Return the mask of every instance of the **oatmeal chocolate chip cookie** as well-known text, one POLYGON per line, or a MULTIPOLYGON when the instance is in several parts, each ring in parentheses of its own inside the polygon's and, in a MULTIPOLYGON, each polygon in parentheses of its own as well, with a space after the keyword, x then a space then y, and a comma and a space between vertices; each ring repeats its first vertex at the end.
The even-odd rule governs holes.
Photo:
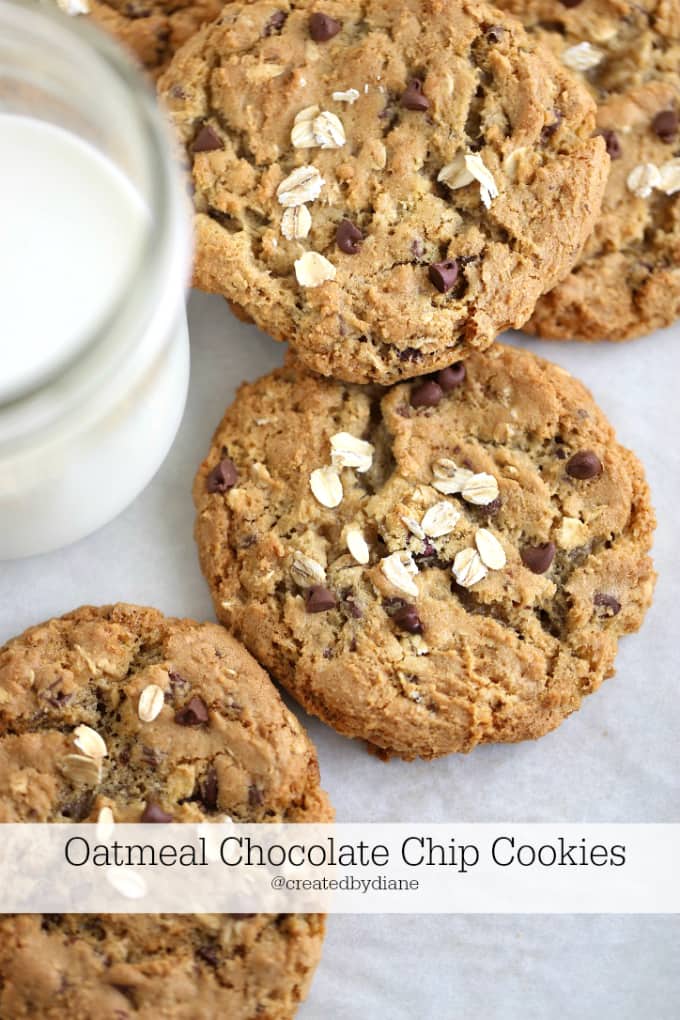
POLYGON ((216 17, 224 5, 220 0, 59 0, 60 5, 70 13, 79 14, 90 14, 92 20, 122 43, 153 76, 159 75, 168 63, 175 51, 203 25, 216 17))
POLYGON ((347 736, 358 737, 406 759, 471 750, 477 743, 535 738, 555 727, 612 673, 619 636, 638 629, 652 597, 654 574, 649 556, 654 520, 642 468, 632 453, 617 444, 613 430, 584 387, 564 371, 523 351, 497 346, 426 378, 386 389, 344 384, 322 378, 293 363, 253 384, 243 386, 215 434, 213 446, 195 481, 196 532, 201 562, 219 616, 308 710, 347 736))
POLYGON ((598 104, 598 131, 606 142, 612 161, 602 214, 575 270, 540 300, 527 328, 545 338, 619 341, 635 337, 672 323, 680 314, 680 0, 569 0, 499 0, 500 5, 518 15, 532 32, 588 85, 598 104))
POLYGON ((227 297, 234 307, 279 340, 289 340, 302 361, 320 373, 351 381, 387 383, 441 368, 474 349, 486 348, 503 328, 524 323, 540 294, 555 284, 574 263, 598 213, 609 161, 602 138, 594 137, 594 103, 571 73, 527 36, 519 23, 486 4, 452 0, 260 2, 227 4, 218 20, 200 32, 176 55, 159 88, 191 163, 196 213, 196 285, 227 297))
MULTIPOLYGON (((315 752, 302 727, 284 705, 265 674, 240 645, 219 626, 169 619, 150 609, 121 605, 100 608, 87 607, 29 630, 0 649, 0 821, 159 821, 201 822, 227 815, 238 821, 329 821, 332 812, 320 785, 315 752)), ((0 918, 0 1016, 9 1020, 99 1017, 105 1020, 214 1018, 291 1018, 307 989, 320 954, 324 923, 320 915, 162 915, 25 915, 0 918)))

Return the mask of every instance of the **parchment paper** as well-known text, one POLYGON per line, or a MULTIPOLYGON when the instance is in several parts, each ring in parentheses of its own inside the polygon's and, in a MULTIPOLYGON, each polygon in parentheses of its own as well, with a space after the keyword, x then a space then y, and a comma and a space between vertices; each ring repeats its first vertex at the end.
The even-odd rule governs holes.
MULTIPOLYGON (((655 602, 641 633, 621 642, 617 674, 556 731, 536 743, 480 748, 468 756, 454 756, 432 763, 383 763, 313 719, 303 718, 318 747, 323 779, 342 821, 550 821, 680 821, 680 769, 678 636, 680 585, 680 325, 651 337, 624 345, 542 344, 520 335, 505 337, 563 365, 588 385, 618 431, 620 439, 635 450, 646 466, 659 518, 655 555, 659 578, 655 602)), ((331 918, 324 956, 300 1020, 426 1020, 430 1018, 496 1020, 609 1020, 676 1020, 680 1013, 680 919, 668 917, 338 917, 331 918)), ((82 604, 121 600, 153 605, 170 614, 214 619, 209 595, 199 571, 193 540, 192 478, 220 418, 240 380, 256 378, 281 362, 285 349, 232 317, 222 299, 191 295, 192 385, 183 426, 171 454, 151 485, 121 517, 95 535, 64 551, 0 566, 0 641, 82 604)))

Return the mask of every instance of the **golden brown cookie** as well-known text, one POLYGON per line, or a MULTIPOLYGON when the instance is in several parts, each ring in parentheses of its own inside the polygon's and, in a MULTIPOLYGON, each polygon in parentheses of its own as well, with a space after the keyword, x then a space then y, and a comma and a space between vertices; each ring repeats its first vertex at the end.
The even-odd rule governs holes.
MULTIPOLYGON (((264 672, 231 636, 219 626, 165 618, 155 610, 123 605, 100 608, 87 607, 29 630, 0 649, 0 821, 94 821, 111 811, 115 822, 164 821, 195 822, 217 820, 225 814, 241 822, 302 822, 331 820, 332 812, 320 785, 316 754, 302 727, 285 707, 264 672), (87 756, 88 745, 100 738, 108 754, 103 760, 87 756)), ((290 1018, 304 997, 320 955, 325 923, 321 915, 25 915, 0 918, 0 1016, 5 1020, 90 1020, 192 1020, 290 1018)))
POLYGON ((362 738, 405 759, 471 750, 477 743, 535 738, 555 727, 613 672, 618 637, 638 629, 652 597, 654 574, 649 552, 655 522, 642 469, 634 455, 616 442, 614 432, 586 389, 564 370, 517 349, 497 346, 427 379, 384 389, 331 382, 292 364, 242 388, 221 423, 195 482, 196 532, 202 567, 211 589, 217 614, 308 710, 345 735, 362 738))
MULTIPOLYGON (((87 0, 91 20, 115 37, 133 54, 146 70, 154 76, 159 75, 168 63, 175 51, 204 24, 214 19, 219 13, 223 5, 222 0, 87 0)), ((64 0, 67 4, 81 0, 64 0)))
POLYGON ((196 212, 196 285, 224 296, 277 340, 289 340, 301 360, 320 373, 351 381, 387 383, 440 368, 473 350, 486 348, 503 328, 524 323, 540 294, 555 284, 574 263, 597 215, 609 162, 602 139, 594 137, 594 103, 572 75, 525 34, 519 23, 486 4, 457 0, 371 0, 228 3, 219 19, 199 32, 177 54, 158 86, 191 164, 196 212))
POLYGON ((520 17, 533 34, 582 79, 598 103, 598 130, 605 137, 612 162, 601 216, 575 270, 539 302, 527 328, 545 338, 620 341, 640 336, 672 323, 680 314, 680 0, 569 0, 500 0, 500 5, 520 17))

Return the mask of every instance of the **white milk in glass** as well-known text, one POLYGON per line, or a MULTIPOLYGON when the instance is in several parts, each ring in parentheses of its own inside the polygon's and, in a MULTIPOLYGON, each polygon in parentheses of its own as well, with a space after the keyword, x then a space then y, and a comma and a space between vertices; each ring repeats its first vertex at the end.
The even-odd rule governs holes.
POLYGON ((0 560, 48 551, 81 538, 112 519, 140 493, 165 458, 179 427, 186 399, 188 380, 188 341, 184 303, 185 274, 189 248, 183 227, 178 228, 179 255, 161 282, 166 291, 155 296, 157 313, 136 322, 120 318, 120 310, 154 257, 148 246, 151 214, 130 180, 104 155, 80 137, 46 121, 3 112, 0 116, 0 151, 2 155, 0 205, 0 560), (81 386, 82 398, 62 414, 69 373, 82 371, 83 358, 93 365, 92 386, 81 386), (92 354, 102 336, 122 354, 95 384, 97 366, 92 354), (28 406, 31 415, 45 417, 27 441, 14 427, 28 406), (128 335, 116 338, 122 320, 128 335))
POLYGON ((2 187, 0 191, 0 292, 2 296, 2 368, 0 374, 0 401, 33 386, 76 355, 118 300, 134 269, 148 225, 148 213, 132 185, 110 161, 85 141, 57 126, 32 118, 0 114, 0 151, 2 155, 2 187))

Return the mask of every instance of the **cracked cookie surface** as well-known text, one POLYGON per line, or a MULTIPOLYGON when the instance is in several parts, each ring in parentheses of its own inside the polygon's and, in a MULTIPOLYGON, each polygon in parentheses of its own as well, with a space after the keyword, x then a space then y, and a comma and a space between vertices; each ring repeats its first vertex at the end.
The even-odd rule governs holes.
POLYGON ((575 270, 539 301, 527 329, 547 338, 619 341, 637 337, 671 324, 680 314, 680 0, 588 0, 566 4, 553 0, 499 0, 499 5, 519 17, 542 44, 551 48, 558 59, 569 61, 598 103, 598 129, 603 133, 613 160, 600 217, 575 270))
MULTIPOLYGON (((240 822, 331 821, 333 812, 320 786, 316 754, 302 727, 284 705, 264 672, 238 642, 217 625, 170 619, 151 609, 118 605, 101 608, 86 607, 27 631, 0 649, 0 822, 96 821, 102 809, 110 809, 115 822, 168 819, 180 822, 215 821, 226 815, 240 822), (74 768, 73 756, 94 739, 91 730, 104 741, 107 755, 98 766, 74 768)), ((68 1018, 206 1020, 226 1016, 251 1020, 257 1016, 288 1020, 304 997, 320 955, 325 923, 320 915, 28 915, 0 918, 0 1015, 8 1020, 68 1018)))
POLYGON ((609 161, 602 138, 593 137, 595 108, 587 92, 563 66, 528 37, 519 23, 486 4, 453 0, 266 2, 228 3, 218 19, 195 35, 177 54, 158 86, 191 165, 196 215, 195 284, 227 297, 239 314, 251 319, 277 339, 290 341, 300 359, 315 371, 349 381, 388 383, 441 368, 470 351, 487 347, 503 328, 524 323, 539 297, 573 266, 598 212, 609 161))
POLYGON ((386 389, 328 381, 293 362, 241 390, 217 430, 211 451, 195 479, 196 533, 202 568, 211 588, 217 614, 306 708, 342 733, 407 759, 471 750, 477 743, 535 738, 555 727, 613 671, 618 638, 639 628, 652 596, 655 575, 648 555, 655 521, 641 467, 634 455, 616 443, 614 432, 584 387, 563 370, 522 351, 498 345, 430 378, 386 389))
POLYGON ((157 77, 164 69, 177 49, 203 25, 216 17, 224 5, 218 0, 89 0, 89 12, 91 20, 123 44, 152 76, 157 77))

